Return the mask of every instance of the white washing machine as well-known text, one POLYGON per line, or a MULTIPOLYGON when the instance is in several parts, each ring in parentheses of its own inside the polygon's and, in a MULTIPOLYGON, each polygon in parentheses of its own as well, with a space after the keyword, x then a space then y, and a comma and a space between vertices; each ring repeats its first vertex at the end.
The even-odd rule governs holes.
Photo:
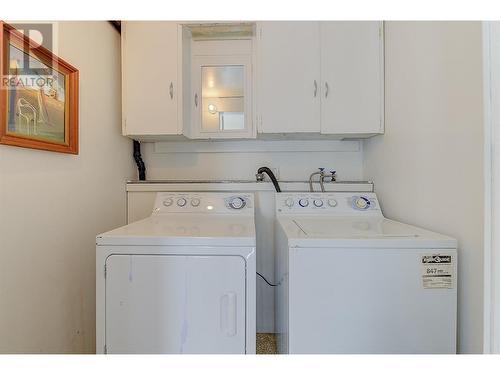
POLYGON ((276 195, 277 223, 276 227, 278 284, 276 296, 276 318, 279 353, 456 353, 457 297, 457 244, 455 239, 384 218, 375 193, 282 193, 276 195))
POLYGON ((153 212, 150 217, 97 236, 96 265, 97 269, 96 292, 96 344, 98 353, 255 353, 256 335, 255 277, 256 273, 255 247, 254 198, 252 194, 224 193, 177 193, 163 192, 157 194, 153 212))

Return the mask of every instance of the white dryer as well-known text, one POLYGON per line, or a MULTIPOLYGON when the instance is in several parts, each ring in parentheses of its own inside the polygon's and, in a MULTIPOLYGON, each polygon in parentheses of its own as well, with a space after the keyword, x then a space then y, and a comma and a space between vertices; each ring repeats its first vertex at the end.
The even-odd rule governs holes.
POLYGON ((277 251, 277 282, 276 319, 279 353, 456 353, 457 295, 457 244, 455 239, 387 219, 382 213, 375 193, 282 193, 276 195, 277 223, 276 227, 277 251))
POLYGON ((254 204, 253 194, 223 193, 171 193, 163 192, 157 194, 152 216, 97 236, 96 272, 96 297, 97 353, 255 353, 256 329, 255 286, 256 282, 254 204))

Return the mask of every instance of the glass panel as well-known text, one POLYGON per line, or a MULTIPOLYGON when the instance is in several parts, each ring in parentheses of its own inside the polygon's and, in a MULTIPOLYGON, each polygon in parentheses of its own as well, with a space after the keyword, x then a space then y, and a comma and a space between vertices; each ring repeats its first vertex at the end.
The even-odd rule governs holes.
POLYGON ((210 132, 233 131, 245 130, 244 111, 244 66, 237 65, 235 66, 202 66, 202 87, 201 130, 210 132))
POLYGON ((7 132, 14 135, 56 143, 64 144, 66 140, 65 123, 65 75, 51 68, 38 59, 11 44, 8 51, 9 72, 12 82, 16 83, 8 90, 8 110, 7 119, 8 123, 7 132))

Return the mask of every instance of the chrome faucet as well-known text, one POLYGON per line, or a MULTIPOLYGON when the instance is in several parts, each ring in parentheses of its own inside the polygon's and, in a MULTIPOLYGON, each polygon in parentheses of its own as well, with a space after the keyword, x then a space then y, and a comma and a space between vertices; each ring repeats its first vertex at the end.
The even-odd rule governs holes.
POLYGON ((324 168, 319 168, 319 171, 315 172, 313 172, 310 176, 309 180, 309 184, 310 192, 314 192, 313 185, 313 177, 317 175, 319 175, 319 182, 321 190, 321 192, 325 192, 325 188, 324 185, 325 179, 329 179, 329 182, 335 182, 336 180, 336 171, 330 171, 330 173, 325 175, 324 168))
POLYGON ((309 178, 309 184, 310 192, 314 192, 313 185, 313 177, 317 175, 319 175, 320 184, 322 191, 324 191, 324 187, 321 181, 324 176, 324 168, 319 168, 319 171, 315 172, 312 173, 309 178))

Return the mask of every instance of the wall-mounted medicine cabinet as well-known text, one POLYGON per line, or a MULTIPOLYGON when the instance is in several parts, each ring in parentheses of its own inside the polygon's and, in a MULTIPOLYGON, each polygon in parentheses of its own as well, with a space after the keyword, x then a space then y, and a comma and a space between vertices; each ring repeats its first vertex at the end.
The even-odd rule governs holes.
POLYGON ((255 137, 252 112, 252 97, 253 91, 251 41, 247 40, 228 40, 226 41, 195 41, 192 45, 191 74, 191 127, 190 137, 203 139, 220 138, 250 138, 255 137))
MULTIPOLYGON (((183 43, 190 56, 189 61, 183 62, 183 67, 189 67, 190 73, 189 77, 184 76, 183 87, 191 93, 184 104, 190 108, 186 113, 186 117, 189 127, 186 134, 191 138, 203 139, 224 138, 255 138, 255 128, 253 124, 253 66, 253 28, 249 28, 247 33, 240 32, 236 38, 233 31, 230 36, 235 39, 222 39, 226 36, 220 32, 208 33, 209 31, 199 32, 200 26, 195 29, 203 38, 193 38, 193 32, 189 26, 184 26, 191 38, 184 37, 183 43), (218 38, 208 38, 207 35, 214 35, 218 38)), ((232 31, 230 27, 226 26, 225 31, 232 31)))

